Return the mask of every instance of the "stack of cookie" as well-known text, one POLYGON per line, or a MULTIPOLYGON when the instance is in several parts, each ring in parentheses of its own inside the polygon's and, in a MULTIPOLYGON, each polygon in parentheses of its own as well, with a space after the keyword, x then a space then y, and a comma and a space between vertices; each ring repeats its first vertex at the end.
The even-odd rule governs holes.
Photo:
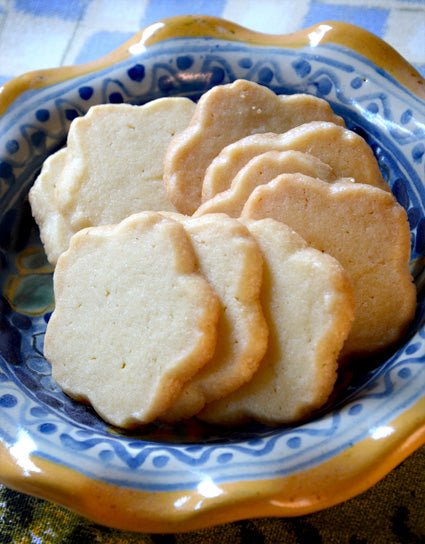
POLYGON ((34 217, 40 229, 40 234, 49 262, 55 265, 60 254, 67 249, 72 235, 85 227, 116 223, 132 214, 142 210, 175 210, 169 200, 163 184, 163 159, 170 141, 174 135, 187 127, 196 106, 190 99, 177 97, 155 100, 141 107, 124 104, 111 104, 92 107, 85 116, 77 118, 72 122, 68 135, 66 147, 47 158, 39 176, 31 189, 29 197, 34 217))
POLYGON ((393 197, 365 140, 348 129, 325 101, 308 95, 279 96, 260 85, 242 80, 206 92, 196 105, 186 98, 165 98, 140 106, 118 105, 97 106, 72 123, 66 147, 48 159, 30 192, 30 202, 49 261, 55 266, 54 281, 56 306, 45 333, 45 355, 52 365, 53 377, 69 396, 91 404, 108 423, 128 429, 158 419, 170 423, 194 416, 211 424, 237 424, 252 419, 271 425, 297 422, 325 404, 334 388, 340 361, 374 353, 394 345, 404 334, 415 310, 416 294, 409 271, 410 233, 406 213, 393 197))

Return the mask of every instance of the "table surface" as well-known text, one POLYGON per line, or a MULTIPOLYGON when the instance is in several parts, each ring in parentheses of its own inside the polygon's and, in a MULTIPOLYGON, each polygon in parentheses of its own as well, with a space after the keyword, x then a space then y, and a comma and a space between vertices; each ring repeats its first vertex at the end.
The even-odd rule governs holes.
MULTIPOLYGON (((425 77, 425 0, 260 0, 122 0, 0 0, 0 84, 26 71, 84 62, 98 58, 116 48, 146 25, 165 17, 190 13, 220 16, 257 31, 278 34, 292 32, 325 20, 338 20, 356 24, 378 35, 395 48, 425 77)), ((302 543, 416 543, 425 542, 425 446, 416 452, 369 490, 359 496, 324 511, 292 519, 261 519, 240 521, 201 531, 178 535, 153 535, 130 533, 101 527, 54 504, 18 493, 0 485, 0 544, 24 542, 49 543, 181 543, 302 543)))

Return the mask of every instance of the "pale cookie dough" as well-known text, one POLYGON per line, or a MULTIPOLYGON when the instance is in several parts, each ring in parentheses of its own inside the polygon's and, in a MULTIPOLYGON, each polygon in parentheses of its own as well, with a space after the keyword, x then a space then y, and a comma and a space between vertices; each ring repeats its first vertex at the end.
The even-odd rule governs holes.
POLYGON ((29 201, 31 206, 32 214, 39 228, 41 241, 42 241, 49 263, 55 266, 58 258, 61 253, 66 250, 73 232, 57 208, 55 200, 55 192, 56 184, 65 164, 66 158, 66 147, 49 156, 44 162, 40 173, 33 185, 29 193, 29 201))
POLYGON ((339 352, 349 332, 354 313, 354 307, 352 290, 344 270, 336 260, 308 246, 300 236, 285 225, 270 218, 259 221, 247 221, 246 224, 262 250, 265 264, 265 279, 262 296, 262 303, 270 329, 268 349, 259 369, 250 382, 226 397, 210 404, 199 414, 199 418, 210 423, 229 425, 242 423, 250 419, 273 425, 295 422, 309 415, 324 404, 333 390, 337 374, 339 352))
POLYGON ((381 173, 376 159, 370 147, 364 139, 352 131, 333 123, 314 121, 297 127, 283 134, 258 134, 246 137, 224 148, 212 162, 206 172, 202 187, 202 200, 205 201, 228 189, 234 177, 253 157, 271 150, 280 151, 294 150, 309 153, 330 166, 338 178, 353 178, 356 182, 369 184, 388 191, 390 190, 381 173))
POLYGON ((192 246, 182 225, 153 212, 141 212, 130 217, 117 225, 94 227, 82 230, 73 236, 69 249, 60 256, 54 274, 54 285, 56 306, 47 327, 44 345, 44 354, 52 366, 53 378, 66 393, 76 399, 90 403, 104 420, 119 427, 130 428, 153 421, 173 403, 183 386, 213 355, 216 343, 219 302, 215 293, 205 279, 197 270, 192 246))
POLYGON ((68 150, 66 164, 57 184, 56 197, 59 209, 74 231, 89 226, 116 223, 133 213, 145 210, 174 210, 166 194, 163 183, 163 161, 169 142, 174 135, 186 128, 192 116, 195 105, 190 99, 177 97, 157 99, 142 106, 134 106, 126 104, 105 104, 92 107, 85 116, 75 119, 71 125, 67 142, 68 150))
POLYGON ((193 416, 201 410, 205 404, 228 394, 249 380, 257 369, 267 347, 268 328, 265 321, 260 301, 263 267, 262 254, 256 242, 246 227, 236 220, 221 214, 212 214, 197 218, 173 214, 167 215, 183 223, 192 243, 200 270, 218 295, 221 305, 216 349, 213 358, 185 385, 176 401, 160 419, 169 422, 193 416))
POLYGON ((197 104, 194 115, 189 127, 172 140, 166 155, 164 171, 165 186, 170 199, 178 211, 190 215, 196 210, 201 203, 202 183, 206 169, 215 156, 227 145, 250 134, 268 132, 282 133, 298 125, 314 120, 330 121, 340 125, 344 125, 343 119, 334 114, 326 101, 307 94, 287 95, 278 95, 264 86, 244 80, 238 80, 230 84, 214 87, 203 95, 197 104))
POLYGON ((225 213, 231 217, 239 217, 247 199, 255 187, 267 183, 282 173, 300 173, 321 179, 333 183, 337 178, 331 167, 312 155, 297 151, 289 150, 287 151, 270 151, 254 157, 240 170, 234 178, 229 189, 218 194, 203 203, 195 212, 193 216, 199 216, 209 213, 225 213))
POLYGON ((284 222, 296 231, 312 246, 335 257, 346 270, 354 289, 356 312, 352 330, 344 346, 344 356, 366 355, 393 345, 402 337, 414 315, 416 302, 416 291, 409 270, 410 244, 410 231, 406 212, 397 202, 391 193, 364 184, 348 183, 329 184, 309 177, 283 174, 268 184, 257 187, 252 193, 243 208, 242 217, 256 219, 268 217, 284 222))

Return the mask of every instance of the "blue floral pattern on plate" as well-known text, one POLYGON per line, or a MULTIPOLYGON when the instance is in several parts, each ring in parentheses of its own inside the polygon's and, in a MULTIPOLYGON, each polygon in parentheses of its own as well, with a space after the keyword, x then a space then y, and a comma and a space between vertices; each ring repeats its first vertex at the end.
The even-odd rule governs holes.
MULTIPOLYGON (((351 51, 335 45, 321 45, 320 52, 313 48, 289 49, 258 47, 206 38, 185 39, 183 50, 182 39, 171 39, 152 46, 105 70, 22 94, 3 115, 0 126, 0 233, 2 298, 0 356, 0 439, 18 456, 28 457, 31 453, 74 469, 94 479, 143 491, 165 491, 193 489, 208 481, 210 486, 226 482, 284 477, 317 466, 368 436, 382 437, 391 430, 387 425, 424 395, 425 373, 425 342, 423 288, 425 237, 425 190, 423 180, 425 164, 425 110, 423 102, 366 59, 351 51), (125 433, 108 427, 91 409, 67 398, 52 380, 49 365, 43 356, 43 337, 50 310, 42 304, 38 312, 23 311, 10 294, 11 279, 30 274, 18 266, 29 249, 35 253, 40 246, 37 230, 30 216, 26 195, 45 158, 64 144, 70 122, 94 104, 127 102, 138 104, 163 96, 180 95, 196 99, 214 85, 228 83, 238 78, 246 78, 268 86, 278 93, 307 92, 328 100, 336 113, 343 116, 348 126, 366 138, 377 156, 382 172, 399 201, 407 210, 412 232, 412 269, 418 288, 418 310, 406 343, 385 360, 366 366, 347 383, 341 383, 331 403, 319 414, 298 426, 273 429, 254 424, 230 431, 194 424, 182 424, 170 429, 157 424, 133 433, 125 433)), ((50 271, 42 267, 31 274, 30 279, 44 277, 38 288, 48 290, 52 280, 50 271)))

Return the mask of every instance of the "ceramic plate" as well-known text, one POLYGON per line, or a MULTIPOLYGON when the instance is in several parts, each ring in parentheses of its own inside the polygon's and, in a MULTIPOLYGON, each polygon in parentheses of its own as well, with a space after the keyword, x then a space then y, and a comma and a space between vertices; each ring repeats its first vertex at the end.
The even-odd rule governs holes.
POLYGON ((190 530, 253 516, 292 516, 312 512, 345 500, 370 487, 425 441, 425 315, 423 287, 425 236, 425 93, 423 80, 392 48, 362 29, 340 23, 324 23, 285 37, 257 34, 222 20, 205 17, 176 17, 149 26, 114 53, 91 64, 30 73, 4 85, 0 95, 0 279, 2 288, 0 323, 0 480, 7 486, 54 501, 75 510, 101 524, 145 532, 172 532, 190 530), (133 432, 120 432, 101 421, 92 410, 67 398, 52 380, 49 365, 43 357, 43 335, 53 304, 51 267, 47 264, 27 202, 27 193, 44 159, 64 144, 70 122, 94 104, 127 102, 138 104, 163 96, 188 96, 195 100, 211 86, 230 82, 240 77, 266 85, 278 93, 307 92, 326 99, 349 127, 364 136, 374 150, 384 176, 408 214, 411 228, 412 268, 418 290, 417 315, 403 343, 386 356, 360 363, 356 372, 344 376, 327 406, 312 418, 296 426, 273 428, 253 424, 225 431, 193 422, 170 427, 154 424, 133 432))

